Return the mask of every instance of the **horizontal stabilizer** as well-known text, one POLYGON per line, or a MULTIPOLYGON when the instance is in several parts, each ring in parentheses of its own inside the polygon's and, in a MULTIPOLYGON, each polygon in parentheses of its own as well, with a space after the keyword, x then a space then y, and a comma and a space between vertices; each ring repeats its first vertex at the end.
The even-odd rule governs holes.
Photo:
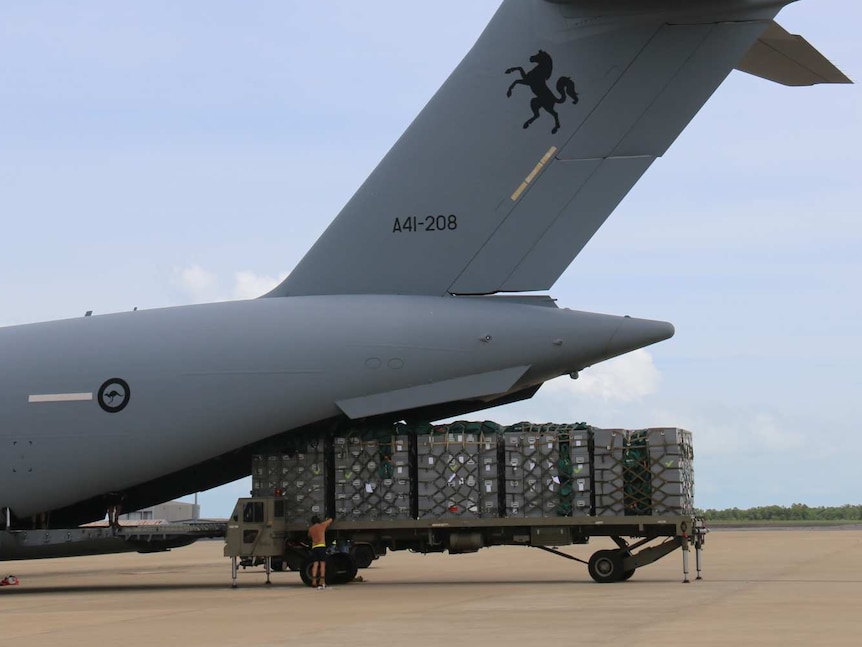
POLYGON ((394 411, 398 411, 471 398, 479 398, 507 393, 528 370, 530 366, 521 366, 462 377, 381 393, 338 401, 337 405, 349 418, 356 419, 394 411))
POLYGON ((818 84, 844 84, 853 82, 801 36, 789 33, 773 21, 764 33, 745 56, 737 67, 741 71, 788 86, 808 86, 818 84))

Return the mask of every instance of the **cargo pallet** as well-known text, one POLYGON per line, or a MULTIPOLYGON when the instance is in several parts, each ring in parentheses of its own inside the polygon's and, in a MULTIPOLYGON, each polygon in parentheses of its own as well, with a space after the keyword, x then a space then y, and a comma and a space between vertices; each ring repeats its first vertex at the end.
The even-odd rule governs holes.
MULTIPOLYGON (((408 550, 421 553, 448 552, 452 554, 475 552, 483 548, 506 545, 534 547, 558 556, 587 565, 590 576, 599 584, 629 580, 637 570, 666 556, 678 549, 682 549, 683 583, 689 583, 689 556, 693 545, 695 553, 696 579, 702 580, 702 553, 707 531, 702 519, 694 516, 669 516, 582 516, 560 517, 454 518, 371 521, 335 521, 326 534, 332 543, 327 560, 327 583, 348 583, 357 576, 357 568, 390 550, 408 550), (597 551, 586 561, 559 551, 559 547, 575 544, 587 544, 590 537, 611 537, 618 548, 597 551)), ((271 584, 271 570, 297 570, 306 584, 311 584, 307 529, 306 525, 285 521, 285 501, 279 497, 257 497, 238 500, 227 527, 225 556, 232 559, 232 588, 237 588, 238 566, 263 562, 266 575, 266 584, 271 584)))

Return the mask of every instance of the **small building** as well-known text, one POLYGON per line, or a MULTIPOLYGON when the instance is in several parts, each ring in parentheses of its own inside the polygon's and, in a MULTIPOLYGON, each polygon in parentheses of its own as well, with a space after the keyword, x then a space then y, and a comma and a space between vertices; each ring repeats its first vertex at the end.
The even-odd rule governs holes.
POLYGON ((153 521, 157 520, 170 522, 196 520, 200 519, 200 505, 196 504, 179 501, 171 501, 119 516, 121 521, 153 521))

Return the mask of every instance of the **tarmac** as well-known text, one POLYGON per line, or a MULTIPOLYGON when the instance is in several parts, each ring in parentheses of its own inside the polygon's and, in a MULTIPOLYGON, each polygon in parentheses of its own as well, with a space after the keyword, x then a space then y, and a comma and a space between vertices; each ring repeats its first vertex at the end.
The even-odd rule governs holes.
MULTIPOLYGON (((361 572, 363 581, 320 592, 303 586, 296 573, 273 573, 273 585, 267 586, 262 568, 240 571, 239 589, 230 588, 230 565, 220 541, 205 541, 166 553, 143 555, 134 554, 0 563, 0 578, 13 573, 21 584, 0 588, 0 639, 4 644, 102 647, 106 645, 260 646, 293 645, 379 647, 386 645, 453 647, 464 645, 528 646, 541 645, 632 645, 837 646, 862 644, 862 530, 723 530, 709 533, 704 558, 704 580, 682 585, 682 559, 680 551, 638 571, 628 583, 594 584, 582 565, 531 548, 501 547, 459 556, 391 553, 361 572)), ((599 538, 587 546, 566 547, 568 553, 584 559, 607 543, 599 538)))

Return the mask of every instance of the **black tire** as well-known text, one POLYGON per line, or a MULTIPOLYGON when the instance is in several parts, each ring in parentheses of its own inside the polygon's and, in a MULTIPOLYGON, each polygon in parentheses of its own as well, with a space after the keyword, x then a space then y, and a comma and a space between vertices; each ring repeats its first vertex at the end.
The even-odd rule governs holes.
MULTIPOLYGON (((328 585, 337 585, 349 583, 354 580, 357 574, 357 567, 355 562, 348 553, 335 553, 327 556, 326 563, 326 570, 325 583, 328 585)), ((303 582, 308 586, 313 586, 312 575, 312 570, 313 562, 309 559, 300 571, 300 575, 303 582)))
POLYGON ((290 547, 285 550, 283 557, 283 561, 291 571, 302 571, 310 556, 309 551, 291 547, 290 547))
MULTIPOLYGON (((620 581, 626 581, 630 579, 634 574, 636 569, 624 570, 620 578, 620 581)), ((622 560, 627 558, 632 557, 631 551, 628 551, 621 555, 622 560)))
POLYGON ((593 554, 590 559, 588 565, 588 570, 591 577, 598 583, 608 583, 622 581, 624 574, 622 568, 622 558, 619 550, 600 550, 593 554))
POLYGON ((314 586, 312 579, 311 571, 312 567, 312 563, 309 559, 299 571, 301 579, 304 584, 309 587, 314 586))
POLYGON ((326 570, 326 578, 327 584, 345 584, 355 580, 357 573, 357 565, 352 556, 348 553, 339 552, 332 554, 327 557, 326 570))
POLYGON ((276 557, 271 557, 271 567, 273 571, 283 571, 287 570, 287 566, 283 559, 276 557))
POLYGON ((356 564, 357 568, 362 569, 368 568, 373 562, 376 557, 373 547, 369 544, 359 544, 354 546, 353 546, 350 553, 356 564))

